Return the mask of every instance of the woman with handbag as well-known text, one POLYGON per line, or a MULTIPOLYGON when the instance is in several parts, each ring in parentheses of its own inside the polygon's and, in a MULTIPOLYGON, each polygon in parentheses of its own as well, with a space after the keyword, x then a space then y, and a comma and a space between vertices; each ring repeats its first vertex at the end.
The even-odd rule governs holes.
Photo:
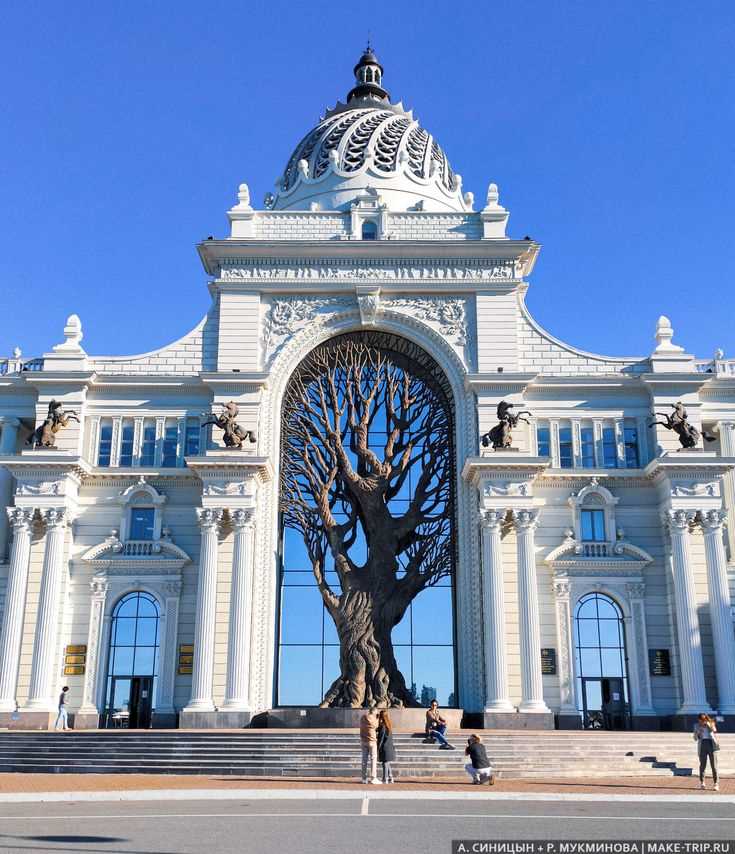
POLYGON ((719 791, 717 767, 715 754, 719 749, 719 744, 716 735, 717 730, 715 720, 706 714, 701 713, 694 727, 693 738, 698 743, 700 788, 705 790, 705 772, 708 757, 710 763, 714 784, 714 790, 719 791))
POLYGON ((394 783, 391 763, 395 761, 396 757, 392 733, 392 725, 389 713, 385 710, 381 710, 379 714, 377 736, 378 760, 382 763, 383 777, 382 782, 390 784, 394 783))

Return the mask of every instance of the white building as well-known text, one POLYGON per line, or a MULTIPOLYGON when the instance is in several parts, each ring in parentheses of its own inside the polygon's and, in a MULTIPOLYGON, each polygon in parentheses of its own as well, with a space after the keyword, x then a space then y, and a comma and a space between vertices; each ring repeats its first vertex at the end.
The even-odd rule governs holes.
POLYGON ((266 710, 317 705, 336 670, 335 636, 305 567, 284 557, 278 506, 283 394, 293 370, 318 344, 343 333, 387 334, 421 349, 451 391, 453 414, 455 568, 452 580, 419 596, 395 648, 406 683, 491 725, 569 726, 610 723, 652 728, 682 724, 700 710, 735 716, 735 637, 731 601, 735 533, 735 361, 697 359, 672 342, 671 324, 661 316, 652 354, 624 359, 583 352, 547 334, 530 316, 524 300, 540 245, 506 236, 508 214, 493 183, 478 210, 432 136, 381 88, 382 69, 371 52, 357 63, 355 90, 299 142, 263 211, 252 208, 246 184, 229 212, 231 235, 198 246, 213 303, 197 328, 160 350, 136 356, 91 356, 83 350, 80 318, 69 317, 62 342, 38 359, 9 358, 0 377, 0 491, 8 510, 0 528, 0 725, 46 727, 53 718, 61 685, 68 684, 75 727, 130 725, 182 725, 235 726, 266 710), (239 407, 239 424, 258 437, 243 450, 222 447, 222 430, 201 427, 201 415, 233 400, 239 407), (480 437, 496 423, 496 406, 503 399, 532 414, 513 431, 515 451, 481 450, 480 437), (690 423, 715 439, 682 451, 675 433, 649 422, 682 400, 690 423), (55 447, 31 449, 26 442, 53 400, 80 416, 57 433, 55 447))

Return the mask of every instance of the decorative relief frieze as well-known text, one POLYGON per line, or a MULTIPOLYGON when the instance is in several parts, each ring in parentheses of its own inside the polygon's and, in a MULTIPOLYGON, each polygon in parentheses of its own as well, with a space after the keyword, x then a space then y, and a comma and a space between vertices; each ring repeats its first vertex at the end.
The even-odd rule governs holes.
POLYGON ((461 298, 431 296, 433 297, 411 297, 387 299, 382 302, 383 309, 402 311, 420 319, 437 323, 441 331, 445 336, 454 338, 457 344, 464 345, 467 339, 465 299, 461 298))
POLYGON ((510 281, 522 278, 523 263, 515 261, 499 261, 494 263, 478 265, 460 265, 456 266, 429 264, 373 266, 359 266, 351 262, 347 266, 327 265, 300 265, 296 266, 273 264, 265 266, 240 264, 230 267, 222 266, 219 277, 224 281, 255 280, 346 280, 397 281, 401 280, 510 281))
POLYGON ((62 480, 43 482, 36 484, 20 483, 15 493, 20 496, 60 495, 64 485, 62 480))
POLYGON ((323 320, 337 312, 353 309, 357 306, 354 297, 314 297, 289 296, 274 298, 266 315, 263 334, 265 351, 268 356, 276 351, 288 336, 294 333, 308 322, 318 319, 323 320))

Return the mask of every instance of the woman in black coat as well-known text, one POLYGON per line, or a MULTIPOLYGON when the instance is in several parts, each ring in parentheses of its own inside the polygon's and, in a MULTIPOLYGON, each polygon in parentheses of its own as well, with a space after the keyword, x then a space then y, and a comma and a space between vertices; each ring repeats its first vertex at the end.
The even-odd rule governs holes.
POLYGON ((386 710, 381 710, 379 714, 377 737, 378 759, 382 763, 383 773, 383 783, 394 783, 391 764, 396 758, 392 732, 392 725, 389 714, 386 710))

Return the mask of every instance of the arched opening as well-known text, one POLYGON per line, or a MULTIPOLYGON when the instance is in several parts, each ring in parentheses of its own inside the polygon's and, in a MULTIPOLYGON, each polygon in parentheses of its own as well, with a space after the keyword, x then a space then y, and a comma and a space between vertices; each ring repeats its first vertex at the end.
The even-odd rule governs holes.
POLYGON ((288 382, 283 398, 281 456, 281 555, 277 705, 362 707, 372 702, 387 706, 428 704, 434 697, 443 705, 456 705, 454 638, 455 500, 454 406, 449 381, 433 359, 419 346, 392 334, 374 331, 349 333, 325 341, 300 363, 288 382))
POLYGON ((576 606, 574 620, 574 633, 578 707, 582 715, 583 727, 593 729, 625 729, 629 727, 630 714, 625 631, 623 614, 619 605, 610 597, 602 593, 594 592, 582 597, 576 606))
POLYGON ((105 708, 102 725, 106 727, 139 728, 150 728, 154 708, 159 659, 160 635, 160 611, 157 599, 143 591, 133 591, 122 597, 116 605, 112 614, 109 648, 105 708))
POLYGON ((371 221, 363 223, 362 228, 361 235, 363 240, 377 240, 377 224, 371 221))

